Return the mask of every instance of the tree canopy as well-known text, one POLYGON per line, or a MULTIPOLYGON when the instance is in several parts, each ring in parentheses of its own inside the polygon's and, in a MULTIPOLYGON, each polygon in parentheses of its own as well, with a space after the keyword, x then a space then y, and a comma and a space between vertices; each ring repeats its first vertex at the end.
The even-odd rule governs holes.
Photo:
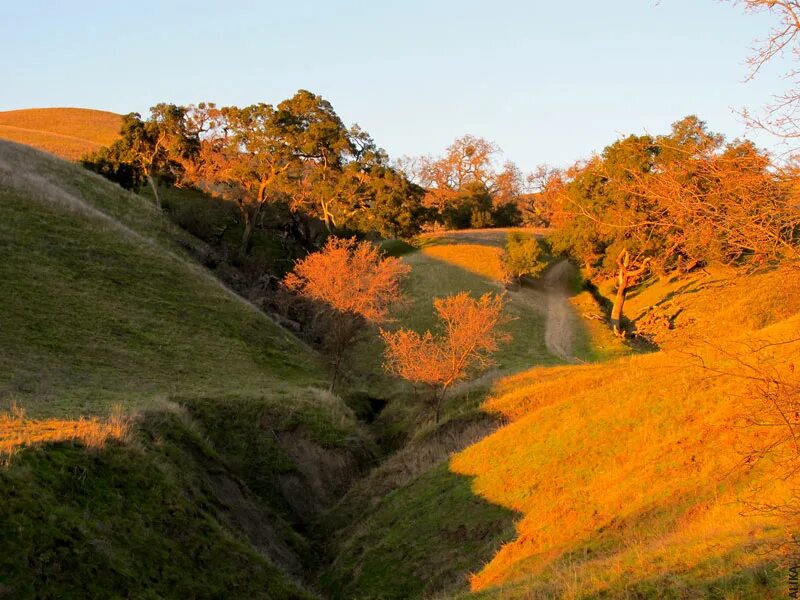
POLYGON ((630 135, 608 146, 601 154, 566 171, 567 180, 558 194, 559 214, 552 242, 556 250, 569 253, 590 268, 611 272, 615 269, 617 256, 624 249, 637 259, 649 258, 654 267, 662 271, 686 270, 714 262, 735 266, 760 264, 771 261, 797 258, 797 239, 800 216, 791 199, 795 177, 793 172, 774 168, 769 156, 748 141, 735 140, 726 143, 722 136, 709 131, 705 123, 693 115, 673 123, 670 133, 658 136, 630 135))

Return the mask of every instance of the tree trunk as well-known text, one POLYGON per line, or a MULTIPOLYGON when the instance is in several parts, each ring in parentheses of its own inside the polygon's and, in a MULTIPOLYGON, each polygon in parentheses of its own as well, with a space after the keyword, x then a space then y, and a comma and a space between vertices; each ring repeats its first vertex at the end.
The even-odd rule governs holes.
POLYGON ((158 186, 156 181, 154 177, 147 173, 146 177, 154 195, 155 205, 160 212, 162 207, 161 202, 158 190, 158 186))
POLYGON ((321 205, 323 216, 323 221, 328 232, 331 233, 336 225, 335 219, 330 209, 331 202, 322 200, 321 205))
POLYGON ((337 356, 334 361, 332 367, 332 371, 331 380, 329 386, 329 392, 334 394, 339 372, 341 360, 341 356, 337 356))
POLYGON ((439 424, 441 416, 441 412, 444 399, 447 389, 447 387, 443 387, 441 391, 435 395, 435 400, 434 409, 435 413, 434 416, 434 420, 435 426, 439 424))
POLYGON ((241 257, 245 256, 249 253, 252 235, 254 227, 254 221, 247 216, 244 220, 244 225, 245 225, 241 241, 239 252, 241 257))
POLYGON ((630 254, 627 249, 623 249, 617 258, 618 271, 617 280, 617 291, 611 315, 611 322, 614 333, 619 336, 624 336, 624 332, 622 328, 623 309, 627 291, 631 286, 637 284, 640 276, 646 271, 650 262, 650 258, 646 258, 637 269, 632 269, 630 254))
POLYGON ((624 283, 618 285, 618 286, 611 314, 611 322, 613 330, 616 335, 621 335, 622 327, 621 323, 623 312, 623 308, 626 297, 627 289, 624 283))

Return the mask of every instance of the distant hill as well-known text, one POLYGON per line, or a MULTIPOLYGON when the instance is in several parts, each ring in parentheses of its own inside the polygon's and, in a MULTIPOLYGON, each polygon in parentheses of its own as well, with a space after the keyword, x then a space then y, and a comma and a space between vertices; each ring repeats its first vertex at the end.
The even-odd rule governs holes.
POLYGON ((0 112, 0 138, 10 140, 40 149, 72 161, 77 161, 86 153, 111 144, 118 136, 122 120, 121 115, 105 111, 77 108, 41 108, 8 111, 0 112))

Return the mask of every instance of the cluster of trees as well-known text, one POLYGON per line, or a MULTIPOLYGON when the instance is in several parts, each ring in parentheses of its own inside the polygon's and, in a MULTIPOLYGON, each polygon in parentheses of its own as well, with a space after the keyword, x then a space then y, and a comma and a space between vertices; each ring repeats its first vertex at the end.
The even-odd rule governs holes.
POLYGON ((710 132, 703 121, 693 115, 674 123, 671 132, 665 136, 631 135, 610 145, 600 154, 567 170, 558 198, 557 232, 551 238, 555 249, 566 251, 592 270, 614 271, 620 251, 627 250, 635 262, 647 258, 658 271, 688 270, 704 264, 753 265, 772 260, 795 259, 798 255, 797 237, 800 217, 792 196, 796 180, 794 168, 777 169, 766 154, 748 141, 725 142, 723 136, 710 132))
POLYGON ((532 174, 524 175, 517 165, 510 161, 501 162, 502 153, 497 145, 483 138, 466 135, 455 140, 441 156, 403 157, 396 163, 409 179, 424 189, 423 205, 431 211, 432 219, 449 229, 456 229, 515 226, 523 224, 547 225, 549 215, 542 209, 539 194, 546 191, 552 171, 542 167, 532 174))
POLYGON ((235 204, 243 230, 238 253, 248 254, 254 230, 264 218, 268 204, 288 209, 270 213, 284 215, 291 221, 287 229, 306 249, 314 249, 319 231, 352 232, 408 239, 430 223, 451 228, 510 226, 523 223, 542 224, 548 219, 535 192, 548 190, 550 172, 524 175, 511 161, 498 166, 500 151, 494 143, 468 135, 456 140, 441 158, 404 159, 391 166, 387 155, 364 130, 355 125, 347 128, 326 99, 304 90, 276 105, 261 103, 244 107, 215 105, 211 103, 183 106, 164 103, 154 106, 145 120, 137 112, 125 116, 119 141, 83 159, 83 165, 134 191, 148 184, 160 208, 159 187, 164 184, 196 188, 235 204))
POLYGON ((125 188, 137 190, 146 183, 150 185, 157 205, 160 209, 159 184, 181 182, 184 171, 183 167, 196 155, 199 147, 199 140, 188 127, 185 108, 170 104, 162 103, 151 108, 150 118, 145 122, 137 112, 124 115, 119 139, 110 146, 84 157, 81 162, 85 167, 95 171, 125 188))
POLYGON ((591 271, 617 275, 618 285, 613 321, 619 331, 626 291, 649 270, 660 272, 687 271, 710 263, 753 267, 800 259, 800 212, 796 201, 797 175, 794 165, 775 166, 767 154, 748 141, 726 142, 722 136, 709 131, 705 123, 693 115, 676 122, 666 135, 630 135, 610 145, 600 154, 561 173, 551 191, 555 230, 550 239, 553 249, 571 256, 591 271))
POLYGON ((386 154, 367 133, 357 126, 346 127, 327 100, 301 89, 297 94, 275 106, 263 103, 240 107, 202 103, 188 107, 165 104, 155 105, 146 121, 134 112, 125 117, 120 139, 111 146, 84 158, 83 164, 128 188, 137 189, 148 182, 158 203, 158 183, 191 186, 234 203, 238 209, 243 226, 240 254, 248 253, 254 229, 268 203, 287 206, 295 222, 292 231, 303 238, 307 247, 313 247, 312 222, 322 222, 327 230, 352 230, 377 233, 386 237, 410 237, 429 219, 429 211, 422 206, 423 190, 409 181, 403 173, 390 165, 386 154))

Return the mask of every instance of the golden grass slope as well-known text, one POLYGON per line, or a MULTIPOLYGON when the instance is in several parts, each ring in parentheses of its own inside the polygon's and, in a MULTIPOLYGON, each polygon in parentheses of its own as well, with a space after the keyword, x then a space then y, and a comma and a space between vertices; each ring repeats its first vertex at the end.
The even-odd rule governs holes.
POLYGON ((422 253, 430 257, 456 266, 496 282, 501 282, 508 279, 502 259, 507 232, 518 231, 531 234, 541 234, 544 230, 531 228, 496 228, 494 229, 483 229, 433 232, 420 236, 422 253))
POLYGON ((656 353, 622 358, 605 364, 538 368, 500 381, 484 405, 485 410, 501 414, 510 424, 452 458, 451 470, 474 477, 473 491, 491 502, 521 513, 516 539, 505 545, 471 581, 472 590, 503 598, 652 597, 699 598, 703 597, 760 598, 783 597, 787 580, 774 557, 775 545, 785 542, 792 523, 778 514, 748 510, 752 503, 781 504, 791 495, 792 480, 786 480, 784 466, 768 459, 748 464, 748 452, 768 444, 777 432, 765 427, 744 426, 744 418, 755 410, 757 382, 748 380, 745 364, 768 364, 774 372, 794 377, 791 366, 800 356, 800 274, 794 271, 734 279, 708 278, 712 285, 695 284, 675 295, 677 282, 658 282, 647 291, 647 304, 660 295, 683 308, 685 322, 698 326, 674 330, 672 335, 689 341, 656 353))
POLYGON ((37 148, 69 160, 77 161, 85 154, 110 144, 117 139, 122 121, 121 115, 105 111, 76 108, 41 108, 0 112, 0 138, 6 139, 37 148))

